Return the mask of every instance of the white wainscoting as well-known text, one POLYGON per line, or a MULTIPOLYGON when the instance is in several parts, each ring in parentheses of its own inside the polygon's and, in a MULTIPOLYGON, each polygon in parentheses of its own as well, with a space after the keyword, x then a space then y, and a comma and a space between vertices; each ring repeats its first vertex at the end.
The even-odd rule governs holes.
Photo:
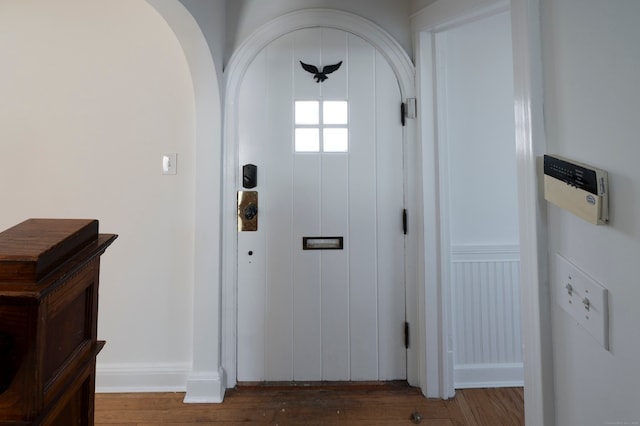
POLYGON ((98 363, 96 370, 96 393, 144 392, 185 392, 188 377, 191 371, 191 365, 187 363, 163 363, 145 364, 134 363, 102 364, 98 363))
POLYGON ((451 255, 451 290, 453 329, 454 369, 454 382, 456 388, 523 386, 523 374, 519 276, 520 259, 518 246, 465 246, 452 246, 451 255))

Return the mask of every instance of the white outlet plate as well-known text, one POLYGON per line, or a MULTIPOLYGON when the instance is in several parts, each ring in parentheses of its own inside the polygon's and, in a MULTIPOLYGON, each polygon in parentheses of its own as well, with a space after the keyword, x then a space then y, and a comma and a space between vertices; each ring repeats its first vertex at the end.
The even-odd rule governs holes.
POLYGON ((572 263, 560 255, 556 253, 556 285, 557 303, 594 337, 605 349, 609 350, 608 290, 594 280, 572 263))

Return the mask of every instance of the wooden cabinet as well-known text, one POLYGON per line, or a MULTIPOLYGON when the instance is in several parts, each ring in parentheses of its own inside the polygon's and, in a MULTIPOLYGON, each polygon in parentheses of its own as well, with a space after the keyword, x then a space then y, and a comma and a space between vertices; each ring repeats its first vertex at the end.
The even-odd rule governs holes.
POLYGON ((0 233, 0 425, 94 425, 95 359, 105 342, 97 341, 98 290, 100 257, 117 236, 112 234, 99 234, 97 220, 57 219, 30 219, 0 233))

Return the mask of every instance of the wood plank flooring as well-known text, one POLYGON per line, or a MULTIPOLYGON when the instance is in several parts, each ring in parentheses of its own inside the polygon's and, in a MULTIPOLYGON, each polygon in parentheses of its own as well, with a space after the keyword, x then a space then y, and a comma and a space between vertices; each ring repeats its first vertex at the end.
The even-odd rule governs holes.
POLYGON ((429 426, 515 426, 524 425, 524 404, 522 388, 475 389, 458 390, 455 398, 446 401, 424 398, 418 390, 401 383, 379 385, 359 386, 248 386, 227 391, 223 404, 183 404, 184 393, 96 394, 95 426, 118 426, 237 425, 251 424, 262 425, 347 425, 351 426, 368 425, 406 425, 419 424, 429 426))

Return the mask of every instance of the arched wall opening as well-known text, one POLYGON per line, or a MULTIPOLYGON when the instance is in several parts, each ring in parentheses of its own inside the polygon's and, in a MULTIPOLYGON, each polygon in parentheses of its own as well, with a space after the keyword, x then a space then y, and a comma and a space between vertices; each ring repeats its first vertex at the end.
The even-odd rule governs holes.
POLYGON ((196 132, 194 247, 193 341, 193 357, 191 373, 188 379, 185 402, 221 402, 224 396, 225 382, 224 373, 221 367, 221 333, 220 243, 220 211, 222 114, 220 93, 215 64, 205 37, 191 13, 177 0, 146 0, 165 19, 176 35, 184 51, 192 78, 195 96, 196 132))

